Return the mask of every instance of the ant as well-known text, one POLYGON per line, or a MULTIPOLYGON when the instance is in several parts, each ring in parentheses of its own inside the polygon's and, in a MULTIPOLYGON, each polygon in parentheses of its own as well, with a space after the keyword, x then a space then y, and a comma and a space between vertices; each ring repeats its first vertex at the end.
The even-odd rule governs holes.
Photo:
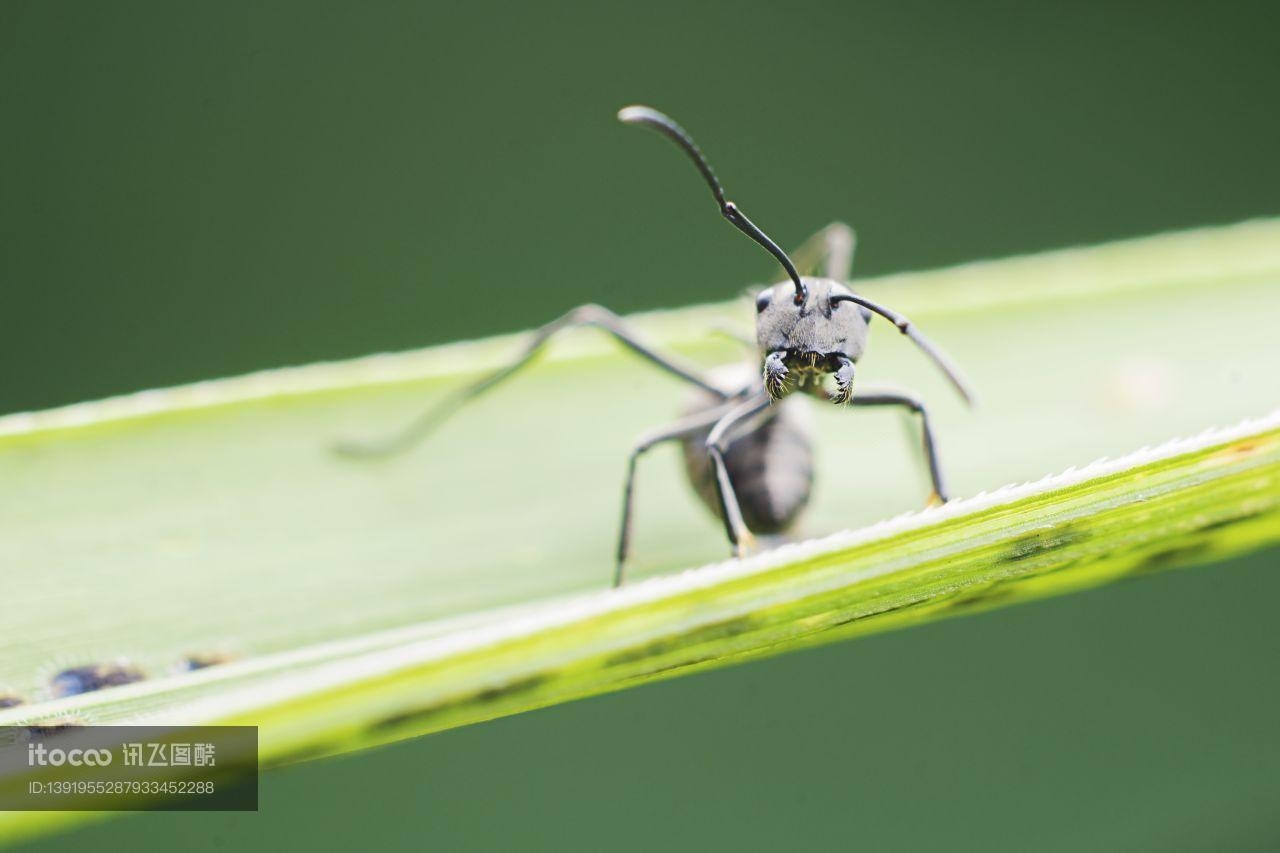
POLYGON ((775 257, 789 277, 755 296, 758 368, 734 376, 710 375, 650 347, 620 317, 597 305, 583 305, 535 331, 520 355, 512 363, 453 393, 393 437, 377 443, 340 446, 340 453, 361 457, 384 456, 407 450, 428 436, 463 405, 507 379, 531 361, 556 334, 575 327, 593 326, 605 331, 638 356, 697 389, 678 421, 644 435, 631 450, 626 475, 614 586, 623 584, 630 545, 635 474, 639 458, 655 445, 676 440, 682 443, 687 477, 702 500, 722 521, 734 555, 740 557, 755 547, 753 533, 769 535, 788 531, 810 499, 813 481, 811 436, 794 405, 779 405, 797 390, 848 407, 898 407, 918 416, 932 488, 929 506, 947 502, 948 494, 927 409, 916 396, 884 388, 854 393, 855 365, 865 349, 871 318, 879 314, 927 354, 969 405, 974 397, 958 368, 903 315, 854 293, 847 284, 855 246, 854 232, 839 222, 814 235, 796 254, 797 264, 727 197, 719 180, 691 136, 669 116, 646 106, 629 106, 617 113, 621 122, 650 127, 670 139, 690 158, 709 187, 723 217, 775 257), (800 268, 817 275, 801 275, 800 268))

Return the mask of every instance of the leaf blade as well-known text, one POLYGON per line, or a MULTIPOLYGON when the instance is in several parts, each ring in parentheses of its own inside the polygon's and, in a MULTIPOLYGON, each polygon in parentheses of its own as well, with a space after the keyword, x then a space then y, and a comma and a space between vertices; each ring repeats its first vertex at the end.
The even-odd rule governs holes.
MULTIPOLYGON (((655 581, 615 597, 594 591, 606 584, 615 510, 611 503, 628 437, 651 421, 655 401, 671 392, 598 339, 579 335, 563 343, 501 401, 484 401, 435 446, 388 465, 354 466, 325 452, 344 433, 392 427, 470 375, 497 366, 513 350, 510 338, 292 369, 0 419, 0 563, 25 577, 4 615, 11 629, 0 641, 0 683, 38 698, 50 672, 86 659, 129 655, 159 676, 150 682, 0 712, 0 722, 73 712, 97 723, 150 718, 261 723, 265 761, 271 764, 365 746, 684 672, 943 615, 957 579, 912 574, 893 560, 927 559, 926 543, 898 530, 883 553, 863 539, 824 555, 780 551, 793 573, 722 578, 723 568, 700 569, 699 582, 723 581, 708 598, 676 596, 642 606, 626 596, 676 588, 666 572, 718 558, 723 548, 713 521, 701 516, 674 471, 646 470, 640 545, 655 581), (176 656, 221 643, 245 653, 242 661, 199 673, 163 675, 176 656), (869 558, 903 571, 890 581, 848 574, 869 558), (510 439, 510 411, 521 412, 523 445, 495 452, 510 439), (637 608, 617 616, 588 611, 603 601, 637 608)), ((957 481, 967 493, 1269 409, 1280 399, 1280 387, 1266 360, 1280 308, 1280 221, 1267 221, 863 282, 860 289, 905 311, 977 372, 987 406, 971 417, 939 392, 937 412, 957 481)), ((1121 562, 1093 563, 1094 574, 1049 569, 1040 561, 1071 560, 1083 570, 1100 537, 1146 531, 1163 567, 1197 562, 1275 541, 1275 424, 1250 424, 1254 455, 1223 451, 1239 430, 1201 439, 1219 447, 1162 451, 1184 460, 1125 459, 1108 483, 1057 483, 1048 492, 1003 498, 1027 502, 1019 538, 1003 517, 965 516, 962 541, 994 571, 1000 550, 1032 568, 1015 596, 997 574, 965 576, 965 611, 1076 588, 1120 574, 1121 562), (1083 533, 1053 520, 1081 505, 1100 520, 1083 533)), ((826 451, 856 463, 856 488, 846 488, 840 466, 825 464, 809 534, 856 526, 912 506, 923 486, 903 455, 879 451, 886 422, 855 435, 833 411, 817 412, 826 451)), ((637 323, 658 342, 703 360, 740 355, 732 347, 707 342, 706 330, 743 307, 732 303, 641 317, 637 323)), ((881 330, 867 373, 902 374, 927 391, 940 387, 915 355, 881 330)), ((909 521, 945 536, 948 515, 926 514, 909 521)), ((0 837, 34 825, 0 815, 0 837)))

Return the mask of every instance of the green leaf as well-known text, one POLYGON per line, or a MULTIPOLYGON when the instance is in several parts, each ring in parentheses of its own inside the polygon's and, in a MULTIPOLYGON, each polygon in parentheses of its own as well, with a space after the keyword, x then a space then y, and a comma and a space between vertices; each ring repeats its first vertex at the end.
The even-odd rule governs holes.
MULTIPOLYGON (((1280 308, 1280 221, 1265 221, 861 282, 858 289, 907 313, 966 367, 983 399, 978 411, 964 410, 918 354, 882 324, 860 372, 860 382, 908 384, 930 401, 958 501, 914 514, 927 492, 910 421, 812 403, 819 456, 814 504, 797 542, 743 561, 722 562, 727 549, 719 526, 692 497, 669 448, 641 464, 635 547, 637 584, 609 590, 621 475, 633 437, 674 417, 685 393, 593 331, 572 333, 538 364, 457 416, 434 439, 409 455, 376 463, 347 461, 330 452, 337 438, 394 430, 449 390, 510 358, 518 341, 506 338, 266 373, 0 419, 0 560, 10 581, 0 645, 0 687, 28 696, 32 704, 0 712, 0 726, 72 714, 89 722, 233 722, 260 725, 263 766, 347 751, 710 667, 1240 553, 1280 540, 1280 391, 1273 363, 1280 308), (148 681, 76 697, 48 699, 48 677, 67 666, 125 657, 153 675, 148 681), (183 654, 230 651, 237 660, 193 673, 171 672, 183 654)), ((707 364, 744 358, 741 346, 710 331, 725 320, 747 331, 753 312, 745 301, 637 317, 649 339, 707 364)), ((0 814, 0 839, 65 825, 75 815, 0 814)))

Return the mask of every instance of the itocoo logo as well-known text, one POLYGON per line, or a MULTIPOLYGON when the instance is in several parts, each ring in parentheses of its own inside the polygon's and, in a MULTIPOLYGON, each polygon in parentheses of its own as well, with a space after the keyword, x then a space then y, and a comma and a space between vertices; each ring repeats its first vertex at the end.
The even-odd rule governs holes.
POLYGON ((28 766, 60 766, 64 765, 79 766, 105 766, 111 764, 113 756, 109 749, 74 749, 66 750, 57 748, 49 749, 42 744, 28 744, 28 766))

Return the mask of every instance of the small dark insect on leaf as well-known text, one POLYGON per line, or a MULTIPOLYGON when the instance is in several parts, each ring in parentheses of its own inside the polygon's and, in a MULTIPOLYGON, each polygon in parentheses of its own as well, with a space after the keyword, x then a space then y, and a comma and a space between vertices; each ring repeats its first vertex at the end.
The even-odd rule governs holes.
POLYGON ((66 669, 54 675, 50 682, 51 692, 54 697, 62 697, 76 695, 145 680, 146 676, 140 670, 125 662, 120 661, 88 665, 66 669))
POLYGON ((64 716, 50 719, 22 727, 27 741, 39 741, 54 737, 62 733, 87 726, 86 721, 80 717, 70 716, 64 716))
POLYGON ((174 666, 175 672, 186 672, 199 670, 231 662, 235 659, 235 655, 220 651, 200 652, 187 655, 174 666))

